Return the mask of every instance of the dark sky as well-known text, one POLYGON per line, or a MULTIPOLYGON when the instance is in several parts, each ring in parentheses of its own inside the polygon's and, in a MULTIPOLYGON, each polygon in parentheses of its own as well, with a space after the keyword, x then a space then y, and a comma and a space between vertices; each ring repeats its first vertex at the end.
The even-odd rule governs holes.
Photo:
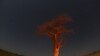
POLYGON ((60 56, 76 56, 86 54, 91 52, 100 50, 100 15, 100 11, 99 2, 96 2, 96 0, 0 0, 0 49, 8 50, 9 51, 24 55, 29 56, 52 56, 52 44, 49 38, 48 37, 40 36, 42 37, 34 35, 33 33, 35 32, 37 25, 38 25, 48 20, 50 20, 56 16, 60 14, 64 13, 71 17, 74 21, 71 25, 75 32, 76 33, 72 34, 68 37, 65 36, 63 47, 60 52, 60 56))

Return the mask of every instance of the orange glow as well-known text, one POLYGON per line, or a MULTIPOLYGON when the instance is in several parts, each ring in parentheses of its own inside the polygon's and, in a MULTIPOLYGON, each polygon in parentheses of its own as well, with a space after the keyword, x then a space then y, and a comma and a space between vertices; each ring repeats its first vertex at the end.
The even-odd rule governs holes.
POLYGON ((63 41, 61 37, 63 33, 67 32, 68 33, 72 30, 66 29, 63 27, 65 23, 68 23, 72 21, 71 19, 65 16, 59 16, 55 18, 54 19, 43 24, 39 26, 37 30, 37 34, 42 35, 48 35, 51 40, 52 40, 53 46, 53 56, 59 56, 59 52, 62 45, 62 41, 63 41))

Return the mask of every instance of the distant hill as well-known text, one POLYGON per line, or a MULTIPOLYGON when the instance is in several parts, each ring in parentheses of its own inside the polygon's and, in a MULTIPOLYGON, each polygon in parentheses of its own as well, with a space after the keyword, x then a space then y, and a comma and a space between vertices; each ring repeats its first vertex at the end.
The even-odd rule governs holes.
POLYGON ((13 53, 0 49, 0 56, 22 56, 24 55, 19 55, 15 53, 13 53))
POLYGON ((100 56, 100 51, 95 51, 95 52, 85 55, 83 56, 100 56))

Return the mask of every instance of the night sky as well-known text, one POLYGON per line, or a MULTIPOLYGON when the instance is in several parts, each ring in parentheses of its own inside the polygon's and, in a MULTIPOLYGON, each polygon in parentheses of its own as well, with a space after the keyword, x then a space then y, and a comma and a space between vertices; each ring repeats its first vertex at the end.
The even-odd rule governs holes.
POLYGON ((64 38, 64 42, 63 46, 60 51, 60 56, 74 56, 83 55, 91 52, 100 50, 100 15, 100 11, 99 2, 96 2, 96 0, 0 0, 0 49, 8 50, 8 51, 16 53, 27 56, 52 56, 52 45, 51 41, 48 37, 40 36, 35 35, 34 32, 36 31, 36 27, 42 23, 46 21, 50 20, 56 16, 64 13, 65 14, 66 14, 72 18, 74 22, 71 24, 71 28, 76 32, 74 34, 70 34, 70 36, 65 36, 64 38))

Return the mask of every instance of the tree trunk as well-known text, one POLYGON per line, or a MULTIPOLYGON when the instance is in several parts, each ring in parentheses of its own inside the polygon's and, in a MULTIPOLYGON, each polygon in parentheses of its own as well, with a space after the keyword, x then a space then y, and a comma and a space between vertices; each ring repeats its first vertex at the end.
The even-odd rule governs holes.
POLYGON ((55 40, 53 44, 54 44, 53 47, 54 45, 53 50, 53 56, 59 56, 59 50, 61 45, 60 44, 60 43, 57 38, 58 38, 55 33, 55 38, 54 36, 55 40))

